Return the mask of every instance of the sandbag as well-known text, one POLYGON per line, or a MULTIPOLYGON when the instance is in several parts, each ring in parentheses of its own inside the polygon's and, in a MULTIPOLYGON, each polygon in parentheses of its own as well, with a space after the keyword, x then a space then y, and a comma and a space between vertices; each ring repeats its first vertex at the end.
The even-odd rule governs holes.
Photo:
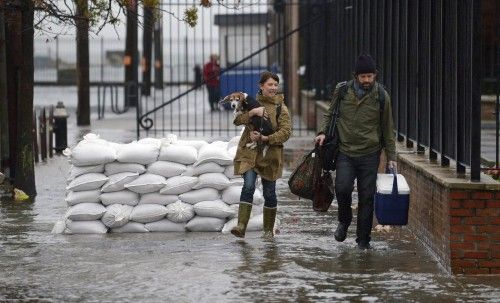
POLYGON ((203 217, 214 217, 224 219, 232 215, 234 215, 234 211, 232 211, 227 204, 220 200, 215 200, 213 201, 205 201, 199 202, 194 205, 194 210, 197 215, 203 217))
POLYGON ((206 145, 201 148, 199 152, 198 159, 194 165, 197 166, 209 162, 213 162, 223 166, 230 165, 233 163, 233 158, 231 158, 227 151, 227 143, 225 142, 217 141, 210 144, 206 145))
POLYGON ((67 180, 69 182, 73 181, 78 176, 90 173, 103 173, 105 165, 103 164, 96 164, 98 165, 82 166, 77 166, 73 165, 70 167, 69 174, 67 180))
POLYGON ((167 205, 175 202, 179 200, 179 197, 176 195, 165 195, 155 192, 153 193, 149 193, 141 195, 139 202, 139 204, 157 204, 166 206, 167 205))
POLYGON ((186 222, 192 219, 195 215, 193 206, 189 204, 179 201, 175 202, 166 206, 167 210, 167 219, 174 222, 179 223, 186 222))
POLYGON ((114 228, 122 226, 129 222, 131 213, 134 207, 127 205, 118 204, 114 204, 106 207, 106 211, 101 219, 102 223, 108 227, 114 228))
POLYGON ((166 178, 162 176, 154 174, 146 173, 141 175, 130 183, 125 184, 125 188, 135 192, 141 194, 156 192, 165 186, 166 182, 166 178))
POLYGON ((155 204, 144 204, 142 205, 138 205, 134 207, 130 215, 130 220, 141 223, 147 223, 157 221, 163 219, 167 213, 166 207, 161 205, 155 204))
POLYGON ((125 184, 127 184, 133 181, 139 177, 139 173, 126 172, 122 172, 124 173, 119 173, 112 175, 108 176, 109 180, 102 186, 101 191, 104 192, 111 192, 120 191, 125 189, 125 184))
POLYGON ((157 161, 159 154, 160 147, 154 144, 144 144, 133 142, 122 147, 117 153, 117 161, 124 163, 136 163, 146 165, 157 161))
POLYGON ((163 146, 161 147, 159 155, 158 160, 163 161, 167 161, 179 163, 188 165, 192 164, 197 161, 198 153, 197 149, 192 146, 177 145, 171 144, 173 145, 163 146))
POLYGON ((198 181, 198 177, 180 176, 176 176, 170 178, 166 181, 164 186, 160 191, 161 194, 172 194, 177 195, 182 194, 191 190, 193 187, 198 181))
POLYGON ((185 223, 179 223, 173 222, 167 219, 163 219, 161 220, 145 224, 145 228, 151 232, 184 232, 186 231, 185 227, 185 223))
POLYGON ((108 177, 101 173, 89 173, 77 177, 72 181, 70 183, 66 188, 66 190, 71 191, 83 191, 94 190, 99 188, 108 181, 108 177))
POLYGON ((81 203, 98 203, 101 201, 100 198, 101 192, 98 188, 94 190, 84 191, 76 191, 78 192, 69 191, 66 196, 65 200, 68 206, 72 206, 81 203))
POLYGON ((133 222, 131 221, 120 227, 110 229, 110 232, 115 233, 146 233, 150 231, 146 229, 145 224, 137 222, 133 222))
POLYGON ((205 217, 197 216, 192 219, 185 225, 186 229, 193 232, 217 232, 221 231, 225 223, 225 221, 226 220, 212 217, 205 217))
POLYGON ((198 183, 196 183, 193 187, 193 189, 207 188, 214 188, 218 190, 222 190, 228 187, 230 184, 229 180, 224 174, 220 173, 207 173, 200 175, 198 178, 198 183))
POLYGON ((183 202, 185 202, 191 204, 195 204, 202 201, 216 200, 220 198, 219 191, 213 188, 203 188, 201 189, 193 190, 179 195, 179 199, 183 202))
POLYGON ((98 220, 90 221, 78 221, 66 220, 66 225, 65 223, 66 228, 64 232, 66 234, 102 234, 107 233, 108 229, 102 222, 98 220))
POLYGON ((66 214, 66 218, 67 218, 73 221, 83 221, 100 220, 103 215, 106 211, 106 208, 102 204, 98 203, 81 203, 76 205, 69 208, 66 214))
POLYGON ((198 176, 205 173, 220 173, 224 172, 225 168, 216 163, 211 162, 207 162, 202 164, 198 166, 190 166, 186 169, 187 170, 181 174, 184 176, 198 176))
POLYGON ((108 176, 119 173, 128 172, 142 174, 146 172, 146 169, 144 165, 136 163, 124 163, 116 162, 117 161, 105 164, 104 169, 104 173, 107 177, 108 176))
POLYGON ((78 166, 86 166, 104 164, 109 163, 115 161, 116 157, 116 153, 115 149, 111 147, 106 143, 100 141, 98 142, 87 142, 81 141, 77 146, 70 151, 70 161, 73 165, 78 166))
POLYGON ((178 176, 185 172, 187 168, 186 165, 174 162, 166 161, 156 161, 156 162, 149 164, 147 168, 147 172, 153 174, 160 175, 166 178, 169 178, 174 176, 178 176))
POLYGON ((132 206, 136 206, 139 202, 139 194, 136 193, 129 190, 123 190, 121 191, 114 192, 108 193, 102 193, 100 197, 102 204, 106 206, 114 204, 122 204, 132 206))

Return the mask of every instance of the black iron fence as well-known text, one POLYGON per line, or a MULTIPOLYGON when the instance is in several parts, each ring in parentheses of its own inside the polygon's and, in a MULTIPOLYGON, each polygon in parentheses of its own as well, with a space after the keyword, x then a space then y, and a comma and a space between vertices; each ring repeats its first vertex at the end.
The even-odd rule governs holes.
POLYGON ((471 169, 471 179, 477 181, 480 177, 481 119, 480 113, 481 39, 480 0, 449 1, 445 0, 353 0, 317 1, 304 5, 305 16, 320 11, 326 16, 322 21, 311 25, 310 33, 303 32, 303 59, 306 66, 305 83, 309 88, 314 89, 318 98, 327 98, 329 89, 337 82, 350 78, 356 56, 362 52, 370 53, 377 61, 380 81, 386 86, 391 96, 398 140, 405 140, 408 147, 415 146, 417 153, 428 151, 430 159, 437 160, 439 153, 442 166, 448 166, 450 160, 455 160, 457 173, 464 174, 468 165, 471 169))

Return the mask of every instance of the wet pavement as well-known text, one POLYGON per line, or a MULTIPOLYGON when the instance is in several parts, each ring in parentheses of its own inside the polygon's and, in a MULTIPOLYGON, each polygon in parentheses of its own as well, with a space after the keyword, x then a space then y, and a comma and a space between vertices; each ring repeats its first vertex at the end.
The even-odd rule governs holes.
POLYGON ((57 157, 36 166, 36 176, 38 195, 34 201, 21 203, 1 201, 0 209, 0 301, 119 302, 332 302, 340 301, 399 302, 500 302, 500 280, 498 276, 484 276, 468 277, 447 275, 426 249, 404 228, 394 228, 387 233, 373 232, 373 250, 361 251, 356 248, 354 238, 355 229, 351 226, 346 242, 337 244, 333 238, 336 212, 335 201, 328 213, 314 213, 310 202, 299 200, 288 192, 286 177, 278 182, 280 232, 273 241, 264 241, 259 232, 250 232, 243 241, 222 233, 164 233, 85 235, 55 235, 50 233, 53 225, 65 212, 64 191, 66 173, 69 167, 65 157, 57 157))

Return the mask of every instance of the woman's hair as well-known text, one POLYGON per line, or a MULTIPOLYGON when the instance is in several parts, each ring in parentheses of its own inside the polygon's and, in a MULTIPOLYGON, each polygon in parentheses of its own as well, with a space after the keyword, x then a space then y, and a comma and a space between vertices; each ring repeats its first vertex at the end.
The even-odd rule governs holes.
POLYGON ((279 77, 275 74, 271 72, 267 71, 265 71, 261 73, 259 84, 263 85, 267 80, 271 78, 279 83, 279 77))

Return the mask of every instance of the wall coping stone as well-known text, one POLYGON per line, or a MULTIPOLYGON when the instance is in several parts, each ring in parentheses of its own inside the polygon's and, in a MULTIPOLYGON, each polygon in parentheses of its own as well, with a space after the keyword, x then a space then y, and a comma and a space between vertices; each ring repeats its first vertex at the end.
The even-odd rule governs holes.
POLYGON ((439 162, 429 160, 427 155, 413 153, 413 150, 406 148, 403 144, 399 143, 397 145, 398 160, 403 162, 413 168, 427 177, 432 179, 436 182, 447 188, 452 189, 480 190, 495 191, 500 191, 500 183, 484 173, 481 173, 481 182, 474 182, 470 181, 470 174, 469 170, 464 176, 457 175, 454 163, 450 161, 450 167, 442 167, 439 162))

